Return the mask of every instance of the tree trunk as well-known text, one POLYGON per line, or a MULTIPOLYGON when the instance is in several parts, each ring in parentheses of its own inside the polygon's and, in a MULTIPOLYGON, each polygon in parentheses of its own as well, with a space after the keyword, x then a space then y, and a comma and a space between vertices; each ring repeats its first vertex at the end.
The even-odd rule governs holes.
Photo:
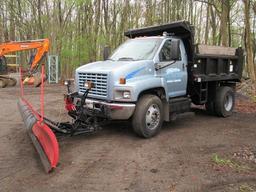
POLYGON ((9 37, 10 39, 8 40, 15 41, 15 17, 14 13, 15 15, 14 11, 15 7, 14 9, 14 2, 15 1, 11 0, 9 1, 9 5, 10 15, 9 13, 10 20, 9 18, 10 22, 10 30, 9 37))
POLYGON ((251 30, 250 21, 250 0, 243 0, 244 4, 244 8, 245 28, 245 34, 246 56, 248 71, 249 76, 254 83, 256 80, 255 68, 253 58, 253 53, 252 44, 251 33, 250 28, 251 30))
POLYGON ((210 23, 212 30, 212 43, 213 45, 217 45, 216 28, 217 30, 216 21, 216 14, 213 10, 213 8, 214 7, 210 6, 210 14, 211 16, 210 23))
POLYGON ((208 43, 209 29, 209 18, 210 6, 208 3, 207 6, 206 21, 205 32, 204 43, 207 44, 208 43))
POLYGON ((222 9, 220 18, 221 20, 220 28, 221 40, 221 45, 224 46, 228 46, 228 24, 229 8, 229 0, 225 0, 227 1, 222 1, 222 9))

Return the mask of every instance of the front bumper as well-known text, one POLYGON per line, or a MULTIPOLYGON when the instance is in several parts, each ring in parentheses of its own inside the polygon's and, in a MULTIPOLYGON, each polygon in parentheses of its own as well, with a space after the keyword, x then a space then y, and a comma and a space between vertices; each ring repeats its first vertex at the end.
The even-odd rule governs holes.
POLYGON ((135 109, 135 106, 137 106, 133 103, 108 103, 103 101, 91 99, 87 98, 85 102, 85 106, 84 107, 88 108, 91 110, 100 110, 104 109, 105 112, 106 110, 108 114, 105 115, 107 115, 109 119, 116 120, 125 120, 129 119, 132 115, 135 109))

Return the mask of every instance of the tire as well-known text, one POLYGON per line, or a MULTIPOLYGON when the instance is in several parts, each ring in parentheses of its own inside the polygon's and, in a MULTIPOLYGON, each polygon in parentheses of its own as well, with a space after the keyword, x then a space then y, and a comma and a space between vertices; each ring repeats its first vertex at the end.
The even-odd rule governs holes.
POLYGON ((161 129, 163 121, 163 106, 162 102, 159 97, 158 97, 154 95, 143 95, 139 100, 136 106, 136 107, 132 120, 132 125, 135 132, 137 134, 142 137, 147 138, 149 138, 155 136, 161 129))
POLYGON ((17 80, 13 78, 9 78, 8 81, 8 85, 6 86, 11 87, 12 87, 16 85, 17 84, 17 80))
POLYGON ((5 88, 7 85, 7 81, 6 83, 5 79, 0 79, 0 88, 5 88))
POLYGON ((224 87, 219 87, 217 90, 215 100, 215 111, 217 115, 223 117, 227 117, 232 115, 235 103, 235 95, 234 91, 231 87, 223 86, 224 87))

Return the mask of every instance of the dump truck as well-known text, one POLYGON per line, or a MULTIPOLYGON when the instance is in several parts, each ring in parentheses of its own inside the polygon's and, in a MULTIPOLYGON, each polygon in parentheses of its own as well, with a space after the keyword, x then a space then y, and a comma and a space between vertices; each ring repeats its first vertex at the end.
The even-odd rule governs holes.
MULTIPOLYGON (((243 69, 243 49, 213 46, 199 45, 194 44, 194 28, 188 21, 179 21, 161 25, 129 30, 124 34, 128 39, 115 50, 111 56, 105 55, 104 61, 99 61, 83 65, 76 69, 75 74, 75 90, 71 92, 70 81, 65 81, 68 88, 68 92, 65 96, 65 106, 69 114, 73 119, 71 123, 63 122, 55 122, 45 117, 43 118, 44 126, 47 125, 47 135, 50 130, 55 134, 51 133, 49 137, 54 139, 54 135, 63 134, 75 135, 77 134, 94 132, 100 129, 105 122, 116 120, 127 120, 131 122, 134 132, 144 138, 149 138, 154 136, 160 132, 163 122, 173 120, 179 114, 191 111, 192 104, 205 106, 207 111, 213 115, 221 117, 229 117, 232 113, 235 103, 235 89, 236 83, 240 81, 243 69)), ((40 114, 32 115, 36 113, 30 110, 26 103, 21 101, 20 106, 20 111, 28 113, 23 116, 25 124, 31 129, 37 120, 35 116, 41 117, 40 114), (33 118, 33 120, 27 120, 33 118)), ((47 152, 45 159, 54 159, 54 157, 49 158, 49 148, 53 151, 51 144, 47 143, 40 138, 37 132, 36 136, 41 146, 43 146, 43 152, 47 152)), ((48 171, 56 166, 56 160, 54 160, 55 164, 48 165, 48 171)), ((55 139, 52 143, 56 146, 55 139)))
POLYGON ((235 85, 241 78, 243 67, 243 51, 240 47, 236 49, 232 48, 200 45, 194 45, 194 28, 187 22, 183 21, 163 25, 132 30, 125 32, 125 36, 130 38, 125 42, 106 60, 87 64, 76 69, 75 78, 76 93, 72 98, 76 103, 79 98, 88 88, 88 82, 92 82, 94 86, 89 93, 83 108, 94 110, 102 111, 106 118, 116 120, 131 120, 134 131, 139 135, 146 138, 156 135, 161 129, 163 121, 168 121, 178 114, 191 111, 191 103, 198 105, 205 105, 207 110, 212 114, 223 117, 227 117, 231 115, 234 108, 235 100, 235 85))

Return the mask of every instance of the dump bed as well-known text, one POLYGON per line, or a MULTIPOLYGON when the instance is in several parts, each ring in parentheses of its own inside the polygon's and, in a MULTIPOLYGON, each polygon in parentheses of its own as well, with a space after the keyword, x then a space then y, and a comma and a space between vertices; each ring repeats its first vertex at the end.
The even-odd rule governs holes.
POLYGON ((242 48, 234 48, 218 46, 198 45, 195 46, 194 63, 192 67, 191 66, 192 75, 195 77, 196 81, 217 81, 228 80, 239 81, 242 75, 243 65, 243 52, 242 48))

